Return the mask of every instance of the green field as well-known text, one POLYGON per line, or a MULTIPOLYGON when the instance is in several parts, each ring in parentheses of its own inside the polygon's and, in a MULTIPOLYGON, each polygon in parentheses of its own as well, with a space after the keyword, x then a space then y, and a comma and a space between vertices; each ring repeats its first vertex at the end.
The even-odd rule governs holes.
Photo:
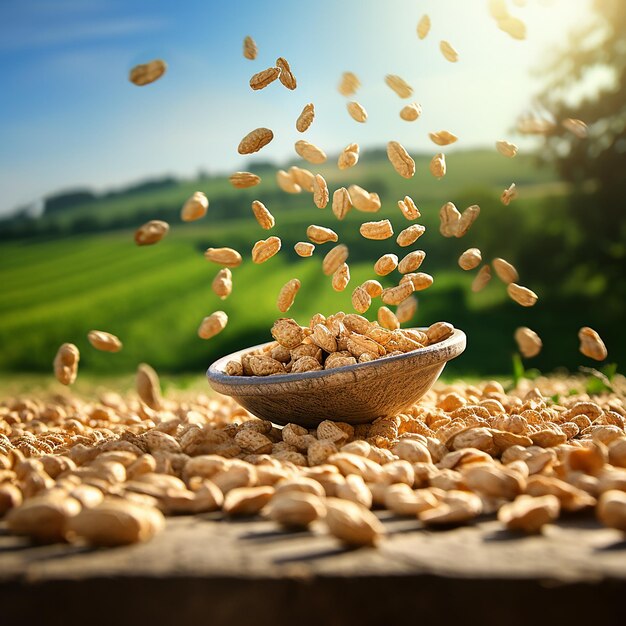
MULTIPOLYGON (((223 177, 188 181, 159 192, 123 195, 41 218, 36 227, 63 228, 69 234, 16 239, 0 242, 0 346, 0 372, 47 372, 59 344, 70 340, 81 348, 81 370, 110 375, 133 371, 138 362, 148 362, 162 372, 198 374, 220 355, 267 339, 272 321, 279 315, 274 303, 280 287, 290 278, 299 277, 303 286, 290 313, 303 324, 313 313, 349 310, 352 287, 373 275, 372 262, 389 251, 401 255, 421 247, 428 253, 422 269, 434 275, 435 285, 419 295, 419 308, 414 323, 423 326, 443 318, 468 332, 469 344, 466 353, 449 367, 452 374, 507 374, 510 370, 514 328, 528 324, 543 336, 545 348, 536 365, 543 369, 584 364, 577 352, 576 330, 584 323, 592 325, 604 315, 593 301, 594 283, 574 287, 566 278, 557 287, 546 283, 541 273, 522 275, 522 282, 537 291, 542 300, 530 311, 509 301, 503 285, 495 278, 485 291, 474 295, 469 288, 475 272, 462 272, 455 261, 466 247, 480 246, 485 261, 499 255, 517 263, 536 229, 553 227, 566 212, 566 190, 550 169, 537 167, 529 155, 509 160, 491 151, 451 153, 448 158, 448 176, 437 182, 428 172, 428 157, 418 158, 416 178, 407 181, 399 177, 380 153, 366 157, 352 170, 340 172, 333 163, 314 169, 325 176, 331 189, 354 182, 381 194, 383 209, 375 215, 352 211, 344 222, 337 222, 330 209, 317 210, 309 194, 289 195, 277 190, 272 169, 261 170, 262 184, 252 189, 234 190, 223 177), (293 244, 306 238, 306 226, 311 223, 332 227, 350 248, 351 283, 344 293, 335 293, 321 270, 321 260, 332 244, 318 246, 312 259, 301 259, 293 252, 293 244), (421 208, 426 234, 412 248, 400 249, 393 240, 370 243, 358 234, 360 222, 389 217, 397 233, 408 225, 395 204, 408 193, 421 208), (201 252, 208 246, 231 246, 242 252, 244 263, 234 270, 233 294, 223 302, 209 288, 218 267, 205 261, 201 252), (442 238, 438 231, 438 208, 449 199, 461 209, 478 202, 482 215, 462 240, 442 238), (133 230, 147 218, 169 216, 172 230, 159 245, 140 248, 133 244, 133 230), (197 188, 205 192, 211 202, 206 219, 185 225, 176 216, 184 200, 197 188), (202 317, 219 308, 227 312, 231 321, 223 333, 206 343, 195 334, 202 317), (256 240, 275 234, 283 240, 282 252, 262 266, 252 264, 249 251, 256 240), (125 345, 119 354, 99 353, 90 347, 85 336, 93 328, 117 333, 125 345), (261 230, 251 215, 250 200, 260 198, 276 217, 276 227, 270 232, 261 230), (498 200, 501 190, 513 181, 520 187, 520 198, 506 208, 498 200), (86 218, 99 226, 90 232, 72 233, 72 223, 84 224, 86 218), (119 226, 121 217, 129 226, 119 226)), ((625 341, 610 321, 607 340, 625 341)), ((395 273, 380 280, 387 286, 398 282, 399 275, 395 273)), ((374 317, 377 307, 373 306, 368 315, 374 317)))

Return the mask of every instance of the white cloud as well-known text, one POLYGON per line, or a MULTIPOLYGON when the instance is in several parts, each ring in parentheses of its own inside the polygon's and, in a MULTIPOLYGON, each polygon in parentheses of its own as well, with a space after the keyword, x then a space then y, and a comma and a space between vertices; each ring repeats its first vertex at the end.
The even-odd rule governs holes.
POLYGON ((95 21, 85 21, 68 24, 62 23, 40 24, 35 27, 29 23, 26 27, 5 29, 0 42, 0 51, 28 50, 102 40, 149 32, 158 31, 165 27, 168 21, 158 17, 99 18, 95 21))

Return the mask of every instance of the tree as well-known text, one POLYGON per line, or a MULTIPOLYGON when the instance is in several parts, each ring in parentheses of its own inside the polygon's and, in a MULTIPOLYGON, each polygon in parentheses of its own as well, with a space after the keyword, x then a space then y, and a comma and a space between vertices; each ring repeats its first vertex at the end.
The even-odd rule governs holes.
POLYGON ((605 292, 622 299, 626 290, 623 273, 626 256, 626 210, 624 206, 626 195, 626 0, 592 0, 593 17, 587 24, 571 34, 566 49, 559 51, 546 69, 547 82, 538 100, 554 117, 558 125, 546 136, 546 154, 555 164, 563 179, 573 185, 568 217, 578 225, 579 235, 571 252, 585 264, 585 273, 592 279, 600 274, 605 276, 605 292), (568 118, 583 120, 588 126, 588 138, 580 139, 559 123, 568 118))

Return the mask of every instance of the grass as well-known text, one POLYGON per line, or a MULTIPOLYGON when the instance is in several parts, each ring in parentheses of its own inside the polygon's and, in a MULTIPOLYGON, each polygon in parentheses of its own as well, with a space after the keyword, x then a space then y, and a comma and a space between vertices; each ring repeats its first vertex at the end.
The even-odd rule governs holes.
MULTIPOLYGON (((461 272, 455 261, 466 247, 479 246, 486 260, 501 255, 514 262, 525 241, 510 235, 520 223, 539 229, 547 212, 565 211, 564 192, 549 169, 537 169, 531 157, 521 155, 511 161, 489 151, 451 153, 448 160, 449 174, 438 182, 428 172, 428 158, 418 157, 416 178, 407 181, 396 175, 384 156, 366 154, 355 168, 341 173, 332 162, 315 169, 325 175, 331 189, 353 182, 380 193, 384 208, 375 216, 352 211, 344 222, 337 222, 329 207, 323 212, 313 206, 308 194, 293 196, 277 191, 272 170, 264 171, 262 185, 251 190, 234 190, 225 178, 185 182, 162 191, 120 196, 61 213, 54 218, 68 223, 86 215, 96 216, 103 225, 120 215, 140 217, 153 206, 173 206, 177 211, 186 197, 199 188, 205 190, 211 201, 208 217, 188 225, 173 220, 170 234, 158 245, 139 248, 133 244, 131 228, 62 237, 17 240, 1 243, 0 282, 3 287, 0 312, 0 372, 50 372, 54 352, 63 341, 75 342, 81 350, 81 372, 114 377, 133 371, 139 362, 148 362, 163 373, 200 375, 211 361, 222 354, 267 340, 272 321, 279 315, 275 303, 280 286, 296 276, 303 286, 289 315, 304 323, 314 312, 351 311, 350 296, 354 285, 374 276, 371 265, 381 255, 391 251, 401 256, 418 247, 428 253, 422 269, 436 276, 433 287, 419 295, 419 307, 414 324, 423 326, 444 318, 467 331, 470 340, 465 355, 448 366, 449 375, 477 376, 509 373, 515 326, 530 325, 543 336, 557 320, 574 337, 582 319, 590 320, 591 304, 579 300, 584 291, 573 294, 578 306, 573 314, 569 302, 528 311, 512 303, 496 279, 480 294, 471 293, 472 272, 461 272), (350 248, 351 284, 344 293, 335 293, 321 270, 322 257, 332 245, 318 246, 312 259, 299 259, 292 248, 297 241, 306 240, 305 229, 310 222, 331 227, 350 248), (358 234, 358 225, 366 220, 390 218, 397 233, 408 224, 395 205, 407 193, 418 202, 427 232, 412 248, 400 249, 393 240, 369 243, 358 234), (231 246, 241 251, 245 262, 233 271, 234 293, 223 302, 211 292, 210 282, 219 268, 205 261, 201 253, 207 246, 231 246), (248 254, 254 242, 269 235, 252 219, 249 202, 253 196, 267 202, 278 223, 271 233, 282 237, 283 250, 262 266, 253 265, 248 254), (438 209, 445 200, 452 200, 461 208, 479 202, 482 215, 463 240, 442 238, 438 233, 438 209), (115 332, 125 343, 119 354, 98 353, 88 345, 85 334, 93 328, 115 332), (220 308, 231 318, 225 331, 206 343, 195 334, 202 317, 220 308), (521 198, 505 209, 497 200, 502 189, 514 181, 521 187, 521 198), (220 218, 220 208, 232 207, 232 213, 220 218)), ((553 343, 548 340, 537 365, 548 368, 563 364, 576 367, 579 363, 575 342, 566 345, 561 338, 553 343)), ((380 280, 386 286, 398 282, 397 273, 380 280)), ((377 314, 373 306, 368 317, 377 314)))

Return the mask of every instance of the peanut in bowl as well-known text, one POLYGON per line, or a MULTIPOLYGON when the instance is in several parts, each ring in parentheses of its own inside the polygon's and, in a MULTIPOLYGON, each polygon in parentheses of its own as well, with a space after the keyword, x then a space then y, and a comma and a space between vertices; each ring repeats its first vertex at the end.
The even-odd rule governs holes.
POLYGON ((352 424, 367 423, 379 418, 397 414, 420 399, 435 383, 448 361, 460 355, 466 347, 466 335, 456 328, 451 335, 442 341, 410 352, 330 369, 265 376, 233 376, 226 373, 226 364, 239 360, 251 351, 262 350, 273 342, 261 344, 220 358, 208 368, 207 377, 212 388, 219 393, 230 396, 257 417, 279 424, 295 423, 307 427, 313 427, 325 420, 343 421, 352 424))

